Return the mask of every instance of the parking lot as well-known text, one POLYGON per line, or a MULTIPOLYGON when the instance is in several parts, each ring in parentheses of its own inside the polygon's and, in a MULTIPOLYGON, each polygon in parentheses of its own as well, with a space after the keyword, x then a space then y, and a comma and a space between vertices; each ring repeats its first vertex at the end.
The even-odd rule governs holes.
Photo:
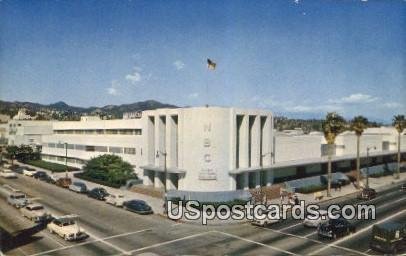
MULTIPOLYGON (((264 255, 373 255, 378 253, 369 249, 369 240, 372 224, 391 220, 406 223, 406 193, 399 190, 399 185, 394 185, 379 193, 378 197, 369 201, 377 207, 377 220, 354 221, 357 230, 354 234, 332 241, 318 238, 316 229, 304 227, 301 221, 288 219, 264 228, 253 226, 248 223, 228 225, 206 226, 173 222, 157 215, 144 216, 126 211, 87 197, 31 178, 18 175, 18 179, 8 180, 0 178, 0 184, 9 184, 34 197, 55 215, 60 215, 74 213, 79 215, 79 223, 90 236, 87 240, 78 242, 68 242, 29 221, 21 216, 18 210, 6 204, 3 198, 0 199, 0 225, 5 231, 2 238, 9 236, 13 244, 3 245, 5 255, 136 255, 149 252, 161 255, 220 255, 229 254, 264 255)), ((335 203, 344 204, 348 203, 356 204, 361 201, 352 197, 337 198, 335 203)))

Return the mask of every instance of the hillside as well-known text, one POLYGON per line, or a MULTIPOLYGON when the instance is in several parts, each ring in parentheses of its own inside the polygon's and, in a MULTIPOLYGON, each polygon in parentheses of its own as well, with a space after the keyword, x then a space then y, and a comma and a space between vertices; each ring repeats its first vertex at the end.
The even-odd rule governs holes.
POLYGON ((79 120, 81 115, 89 114, 87 115, 97 114, 108 119, 117 118, 121 118, 124 112, 131 112, 156 109, 161 108, 175 108, 178 106, 163 103, 153 100, 142 101, 129 104, 115 105, 109 105, 101 107, 81 107, 71 106, 61 101, 48 105, 29 102, 22 102, 14 101, 16 102, 0 101, 0 114, 6 114, 12 117, 12 116, 16 115, 19 109, 23 108, 27 109, 26 113, 31 116, 36 116, 36 120, 48 120, 52 119, 61 120, 79 120))

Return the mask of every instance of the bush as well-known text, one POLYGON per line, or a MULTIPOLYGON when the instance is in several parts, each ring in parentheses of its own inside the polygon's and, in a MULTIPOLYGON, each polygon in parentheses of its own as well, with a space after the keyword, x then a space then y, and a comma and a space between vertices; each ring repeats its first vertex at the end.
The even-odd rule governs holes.
MULTIPOLYGON (((31 165, 45 169, 55 172, 65 172, 66 170, 66 166, 61 164, 43 161, 44 160, 29 160, 24 163, 31 165)), ((78 170, 77 168, 68 167, 68 171, 71 171, 78 170)))
POLYGON ((299 193, 306 194, 312 193, 324 190, 328 187, 326 186, 328 185, 322 184, 318 185, 311 185, 303 187, 297 188, 296 187, 295 192, 299 193))
POLYGON ((117 186, 119 187, 125 185, 127 180, 132 179, 137 179, 137 177, 132 166, 127 162, 123 161, 121 157, 114 155, 105 154, 100 156, 90 159, 83 168, 83 173, 81 174, 84 179, 88 179, 100 184, 108 184, 111 186, 117 186))

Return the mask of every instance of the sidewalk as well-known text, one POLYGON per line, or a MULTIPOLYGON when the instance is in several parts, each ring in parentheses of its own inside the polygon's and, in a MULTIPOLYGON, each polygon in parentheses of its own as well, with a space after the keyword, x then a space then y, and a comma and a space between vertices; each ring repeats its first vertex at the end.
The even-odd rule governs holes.
MULTIPOLYGON (((163 200, 158 198, 152 197, 142 194, 137 193, 127 190, 122 189, 118 189, 102 185, 92 182, 74 177, 73 174, 82 171, 77 171, 73 172, 68 172, 68 177, 72 179, 72 181, 79 181, 85 183, 89 191, 90 190, 96 187, 101 187, 105 189, 108 193, 115 194, 121 194, 125 196, 125 200, 129 200, 136 199, 143 200, 148 203, 156 214, 163 214, 163 200)), ((49 170, 34 166, 15 161, 21 166, 26 166, 34 168, 37 170, 46 172, 48 174, 53 173, 49 170)), ((54 172, 52 175, 57 178, 65 177, 66 173, 64 172, 54 172)))

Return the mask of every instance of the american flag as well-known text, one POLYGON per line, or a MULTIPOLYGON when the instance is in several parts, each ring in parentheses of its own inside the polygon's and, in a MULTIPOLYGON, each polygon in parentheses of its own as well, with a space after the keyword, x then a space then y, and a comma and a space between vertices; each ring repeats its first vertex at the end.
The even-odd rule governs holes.
POLYGON ((207 63, 208 69, 213 70, 215 70, 216 66, 216 63, 209 59, 207 59, 207 63))

